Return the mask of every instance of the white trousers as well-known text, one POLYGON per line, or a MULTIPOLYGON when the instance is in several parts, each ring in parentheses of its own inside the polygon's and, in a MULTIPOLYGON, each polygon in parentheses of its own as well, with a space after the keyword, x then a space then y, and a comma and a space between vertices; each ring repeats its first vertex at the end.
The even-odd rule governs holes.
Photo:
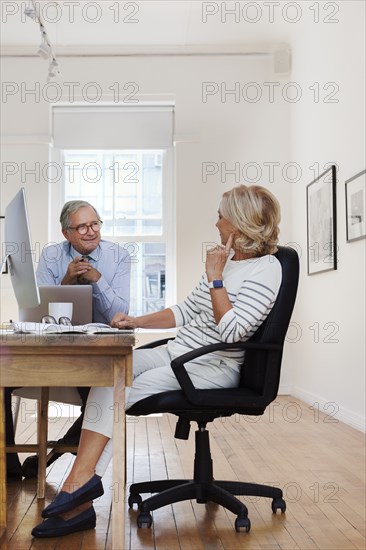
MULTIPOLYGON (((131 388, 126 388, 126 410, 135 403, 151 395, 167 391, 181 389, 179 384, 171 368, 170 363, 172 358, 164 345, 163 347, 141 350, 134 350, 133 355, 133 384, 131 388)), ((83 428, 107 436, 110 440, 105 447, 96 467, 96 474, 103 476, 112 457, 112 442, 114 415, 113 388, 107 387, 94 387, 90 391, 84 415, 83 428)), ((240 371, 227 365, 224 360, 217 359, 205 363, 200 359, 190 362, 185 366, 194 386, 198 389, 213 389, 235 387, 239 384, 240 371)))

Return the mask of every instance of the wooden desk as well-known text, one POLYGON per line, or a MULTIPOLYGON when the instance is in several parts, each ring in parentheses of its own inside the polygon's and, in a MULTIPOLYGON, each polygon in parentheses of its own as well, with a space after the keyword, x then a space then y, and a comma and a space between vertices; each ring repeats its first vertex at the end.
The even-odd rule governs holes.
POLYGON ((113 490, 114 498, 112 512, 112 549, 119 550, 125 547, 124 531, 125 499, 125 386, 132 384, 132 347, 135 342, 134 334, 51 334, 43 336, 30 334, 0 334, 0 487, 1 491, 0 514, 0 549, 7 549, 6 516, 6 485, 4 416, 3 401, 3 387, 32 386, 50 387, 55 386, 114 386, 114 403, 119 403, 115 410, 115 419, 113 435, 113 486, 119 490, 113 490))

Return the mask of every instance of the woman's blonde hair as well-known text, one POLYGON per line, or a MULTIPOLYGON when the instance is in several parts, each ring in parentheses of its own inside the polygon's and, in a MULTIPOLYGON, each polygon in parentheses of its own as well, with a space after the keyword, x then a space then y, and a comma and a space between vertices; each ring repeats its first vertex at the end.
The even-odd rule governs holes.
POLYGON ((273 254, 277 251, 277 247, 279 231, 278 225, 281 217, 279 203, 275 196, 267 189, 263 187, 255 185, 250 186, 240 185, 224 193, 220 203, 219 210, 222 216, 232 223, 238 230, 240 235, 235 238, 235 246, 243 252, 253 252, 258 256, 262 256, 268 254, 273 254))

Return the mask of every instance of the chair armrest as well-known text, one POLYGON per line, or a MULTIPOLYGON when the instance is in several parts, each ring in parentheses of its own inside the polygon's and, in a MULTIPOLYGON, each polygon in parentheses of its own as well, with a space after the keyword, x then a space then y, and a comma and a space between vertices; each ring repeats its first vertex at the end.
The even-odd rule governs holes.
POLYGON ((240 342, 236 343, 220 343, 208 345, 186 353, 178 357, 171 362, 171 367, 181 387, 189 401, 193 404, 197 404, 196 394, 196 390, 184 366, 184 364, 194 359, 215 351, 230 349, 253 349, 266 351, 267 350, 275 350, 280 351, 283 349, 283 345, 273 344, 263 344, 252 342, 240 342))
POLYGON ((166 344, 169 340, 173 340, 175 338, 163 338, 165 339, 161 339, 142 345, 135 349, 149 349, 153 348, 166 344))

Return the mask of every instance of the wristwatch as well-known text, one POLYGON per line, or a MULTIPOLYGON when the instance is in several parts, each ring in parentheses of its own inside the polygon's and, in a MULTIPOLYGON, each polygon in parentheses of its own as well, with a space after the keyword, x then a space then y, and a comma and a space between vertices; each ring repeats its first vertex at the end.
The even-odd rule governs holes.
POLYGON ((219 279, 220 280, 214 280, 208 283, 209 288, 211 289, 211 288, 215 289, 224 288, 225 286, 225 284, 223 280, 219 279))

